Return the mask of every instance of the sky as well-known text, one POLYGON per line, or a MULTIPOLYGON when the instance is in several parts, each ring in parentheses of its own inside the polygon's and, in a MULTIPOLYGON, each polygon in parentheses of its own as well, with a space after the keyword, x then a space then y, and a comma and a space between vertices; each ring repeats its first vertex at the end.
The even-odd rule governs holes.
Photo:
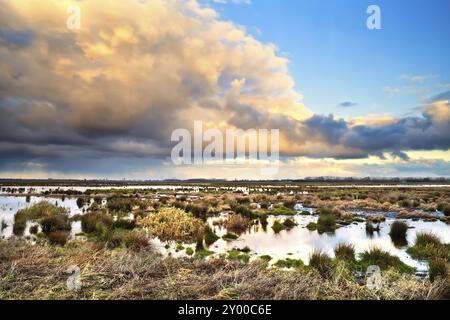
POLYGON ((66 178, 153 179, 176 178, 279 179, 318 176, 450 177, 450 25, 448 1, 286 0, 79 0, 1 0, 0 6, 0 178, 66 178), (268 164, 263 160, 238 162, 208 161, 201 164, 176 166, 170 157, 175 143, 171 139, 173 131, 181 128, 193 133, 195 121, 201 121, 205 129, 217 129, 221 132, 231 129, 278 129, 280 133, 279 156, 276 172, 269 174, 260 169, 268 164), (369 30, 366 25, 368 5, 380 7, 381 30, 369 30), (68 28, 68 20, 74 22, 74 7, 79 8, 80 28, 68 28))

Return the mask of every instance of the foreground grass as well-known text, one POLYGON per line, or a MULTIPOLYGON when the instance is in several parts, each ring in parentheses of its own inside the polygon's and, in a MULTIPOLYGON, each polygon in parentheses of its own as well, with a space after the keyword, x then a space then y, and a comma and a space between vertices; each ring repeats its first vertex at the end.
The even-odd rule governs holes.
POLYGON ((164 259, 147 247, 137 252, 122 250, 109 250, 97 243, 72 242, 64 247, 58 247, 43 245, 31 245, 24 241, 0 241, 0 299, 251 299, 442 299, 449 290, 448 281, 439 279, 433 283, 406 275, 389 272, 383 274, 384 287, 379 291, 372 291, 358 284, 344 272, 340 272, 338 276, 324 278, 317 270, 299 268, 288 271, 267 268, 267 262, 262 259, 252 263, 244 263, 238 260, 186 258, 182 259, 168 258, 164 259), (66 281, 68 276, 65 272, 70 265, 78 265, 81 270, 82 291, 76 292, 67 290, 66 281))

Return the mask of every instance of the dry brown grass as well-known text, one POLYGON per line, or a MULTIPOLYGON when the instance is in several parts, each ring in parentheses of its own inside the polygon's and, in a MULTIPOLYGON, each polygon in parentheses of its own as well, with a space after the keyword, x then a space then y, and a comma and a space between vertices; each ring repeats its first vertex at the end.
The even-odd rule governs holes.
POLYGON ((228 231, 234 232, 239 234, 244 232, 249 228, 251 224, 251 220, 242 216, 242 215, 237 214, 233 214, 228 217, 224 224, 224 225, 228 231))
POLYGON ((157 213, 151 214, 142 219, 138 220, 138 224, 144 227, 147 227, 152 235, 163 241, 180 241, 190 243, 194 243, 202 236, 204 227, 205 227, 204 222, 181 209, 171 208, 162 208, 157 213))
POLYGON ((132 252, 116 251, 109 251, 93 243, 71 243, 65 249, 38 245, 32 246, 23 241, 0 241, 0 299, 403 299, 442 299, 449 288, 448 282, 441 280, 433 283, 395 274, 385 273, 383 280, 385 285, 382 290, 372 291, 356 283, 344 272, 340 272, 338 276, 328 280, 321 277, 318 272, 304 269, 289 272, 271 269, 267 269, 265 263, 258 261, 247 265, 220 259, 211 260, 162 258, 151 251, 132 252), (66 268, 71 265, 78 265, 81 270, 82 290, 77 293, 66 289, 66 268))

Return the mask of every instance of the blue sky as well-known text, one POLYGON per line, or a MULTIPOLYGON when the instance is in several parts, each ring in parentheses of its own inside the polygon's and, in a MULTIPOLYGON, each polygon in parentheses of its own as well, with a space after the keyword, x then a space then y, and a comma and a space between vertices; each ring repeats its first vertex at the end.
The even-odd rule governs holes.
POLYGON ((180 127, 191 133, 197 121, 217 130, 260 128, 280 130, 280 158, 278 178, 314 176, 450 176, 450 25, 448 0, 417 1, 395 0, 370 2, 363 0, 137 0, 112 1, 41 0, 1 0, 0 12, 0 93, 0 177, 81 178, 238 178, 261 179, 260 167, 264 162, 231 165, 222 161, 225 153, 217 151, 218 160, 198 166, 177 166, 171 158, 173 147, 172 134, 180 127), (369 3, 381 7, 381 30, 369 30, 366 25, 369 3), (80 29, 67 28, 68 7, 78 5, 81 16, 80 29))
POLYGON ((328 114, 332 113, 338 116, 364 116, 368 114, 383 114, 387 113, 400 116, 410 113, 424 99, 449 89, 450 77, 450 23, 448 16, 450 9, 450 2, 445 0, 426 1, 422 0, 369 1, 361 0, 328 0, 324 1, 310 0, 252 0, 251 4, 235 4, 230 1, 226 4, 209 3, 220 13, 221 17, 243 26, 260 41, 277 44, 280 52, 290 58, 290 71, 296 82, 296 89, 303 94, 305 104, 316 113, 328 114), (382 30, 370 30, 366 29, 367 7, 371 4, 376 4, 381 8, 382 30), (345 101, 357 102, 355 106, 345 108, 337 106, 345 101))

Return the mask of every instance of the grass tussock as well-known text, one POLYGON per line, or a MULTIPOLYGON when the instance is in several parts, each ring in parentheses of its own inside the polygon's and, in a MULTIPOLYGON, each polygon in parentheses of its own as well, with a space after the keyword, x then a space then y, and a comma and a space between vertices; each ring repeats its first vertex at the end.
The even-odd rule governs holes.
POLYGON ((208 260, 163 258, 150 250, 112 252, 95 243, 72 243, 63 248, 36 245, 32 246, 23 241, 0 241, 0 299, 125 299, 151 299, 186 300, 207 299, 272 300, 284 299, 290 300, 343 299, 405 300, 410 299, 443 299, 449 288, 447 282, 438 278, 434 283, 399 274, 394 276, 383 272, 383 290, 373 291, 345 277, 327 279, 308 269, 300 268, 291 271, 273 270, 267 267, 267 262, 260 260, 246 264, 221 258, 208 260), (78 265, 81 270, 82 289, 78 291, 69 291, 66 287, 67 274, 65 272, 70 265, 78 265))
POLYGON ((139 220, 139 224, 144 227, 147 227, 152 235, 159 238, 162 241, 180 241, 186 243, 194 243, 203 236, 203 232, 205 225, 203 221, 180 209, 170 208, 162 208, 157 212, 139 220))
POLYGON ((355 259, 355 252, 354 245, 350 244, 347 244, 341 243, 336 246, 334 250, 335 256, 337 259, 349 261, 354 261, 355 259))
POLYGON ((231 214, 226 220, 224 224, 225 228, 229 231, 240 234, 241 233, 245 232, 251 225, 251 220, 239 214, 231 214))
POLYGON ((413 273, 415 270, 415 268, 409 266, 402 262, 398 257, 394 256, 378 247, 373 247, 360 254, 360 259, 359 264, 362 266, 363 270, 366 270, 368 266, 375 265, 379 266, 381 270, 387 270, 392 268, 402 273, 413 273))
POLYGON ((334 232, 336 228, 336 220, 335 215, 331 214, 320 214, 319 218, 317 222, 317 229, 319 233, 332 232, 334 232))
POLYGON ((443 244, 439 238, 435 234, 431 233, 427 233, 423 232, 417 234, 414 246, 407 249, 408 254, 410 254, 412 258, 422 260, 428 260, 437 257, 443 258, 447 260, 449 257, 449 247, 443 244))
POLYGON ((127 248, 128 248, 133 251, 139 251, 150 247, 149 240, 148 236, 145 233, 135 230, 128 233, 124 236, 124 242, 127 248))
MULTIPOLYGON (((33 205, 28 208, 20 210, 17 212, 14 218, 13 233, 19 236, 23 235, 28 222, 36 222, 40 225, 42 232, 51 244, 61 245, 65 245, 70 234, 71 226, 70 220, 66 209, 61 207, 56 206, 44 201, 33 205)), ((36 225, 30 227, 30 233, 37 233, 36 225)))
POLYGON ((396 239, 406 239, 406 235, 409 227, 408 224, 402 221, 395 220, 391 225, 389 234, 391 238, 396 239))
POLYGON ((333 259, 328 255, 327 254, 320 251, 313 251, 310 256, 309 266, 312 268, 316 269, 322 276, 326 278, 330 278, 333 275, 334 265, 333 259))
POLYGON ((204 228, 204 239, 207 246, 209 246, 213 244, 218 240, 220 239, 214 232, 209 225, 204 228))

